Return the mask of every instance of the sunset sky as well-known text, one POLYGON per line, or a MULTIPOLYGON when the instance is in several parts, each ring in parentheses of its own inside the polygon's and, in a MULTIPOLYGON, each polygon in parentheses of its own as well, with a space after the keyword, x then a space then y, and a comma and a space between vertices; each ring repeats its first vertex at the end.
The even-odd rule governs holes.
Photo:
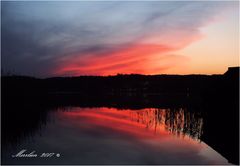
POLYGON ((150 2, 144 1, 124 1, 120 2, 100 1, 78 2, 77 1, 67 2, 60 1, 56 2, 41 2, 33 1, 31 2, 1 2, 2 11, 1 22, 1 32, 2 52, 1 67, 3 71, 16 74, 29 75, 39 77, 62 76, 91 75, 114 75, 119 73, 128 74, 132 73, 145 74, 220 74, 225 72, 229 66, 239 66, 239 1, 227 1, 223 2, 217 1, 201 1, 203 2, 189 1, 182 2, 180 1, 154 1, 150 2))

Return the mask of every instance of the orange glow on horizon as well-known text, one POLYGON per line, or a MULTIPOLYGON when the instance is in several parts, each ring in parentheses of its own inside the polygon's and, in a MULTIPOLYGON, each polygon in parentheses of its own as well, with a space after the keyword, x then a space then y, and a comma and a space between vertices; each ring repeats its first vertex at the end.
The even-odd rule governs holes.
POLYGON ((164 46, 151 44, 141 44, 139 45, 130 46, 127 48, 122 48, 121 51, 118 51, 107 54, 101 55, 95 56, 97 55, 87 55, 89 54, 78 56, 79 55, 74 55, 75 58, 67 59, 69 60, 64 60, 64 64, 60 62, 59 68, 53 72, 56 75, 71 75, 75 76, 80 75, 114 75, 119 73, 122 74, 156 74, 163 73, 170 68, 183 65, 188 59, 182 56, 171 55, 167 55, 167 53, 176 49, 177 48, 172 48, 164 46))
POLYGON ((161 74, 222 74, 231 66, 239 66, 239 39, 235 36, 240 36, 235 21, 238 15, 235 10, 235 12, 227 14, 225 19, 216 18, 208 21, 198 29, 195 30, 193 34, 189 34, 184 31, 171 31, 159 37, 154 32, 144 37, 137 42, 130 44, 127 46, 116 45, 112 51, 107 51, 103 53, 98 52, 94 54, 85 52, 80 54, 68 55, 57 60, 57 67, 50 73, 56 76, 67 76, 90 75, 101 75, 103 76, 121 74, 144 74, 148 75, 161 74))
POLYGON ((67 76, 90 75, 100 75, 104 76, 108 75, 125 74, 148 74, 146 75, 162 74, 223 74, 229 66, 239 66, 239 42, 237 37, 238 33, 237 28, 231 26, 235 21, 235 17, 230 17, 230 19, 221 21, 221 18, 210 20, 193 34, 185 34, 180 31, 172 32, 172 35, 168 35, 154 34, 146 36, 137 42, 128 46, 122 46, 116 45, 112 51, 91 53, 83 53, 68 55, 58 59, 56 68, 51 73, 56 76, 67 76))

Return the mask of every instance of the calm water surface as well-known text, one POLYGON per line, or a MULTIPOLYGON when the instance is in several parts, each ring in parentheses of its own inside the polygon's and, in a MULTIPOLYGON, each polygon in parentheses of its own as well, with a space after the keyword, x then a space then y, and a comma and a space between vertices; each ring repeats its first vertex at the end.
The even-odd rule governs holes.
POLYGON ((68 107, 66 108, 60 108, 48 112, 46 122, 42 124, 36 131, 30 134, 26 134, 23 138, 16 143, 9 143, 4 150, 3 160, 9 164, 89 164, 228 164, 227 160, 206 144, 200 140, 202 132, 203 122, 202 116, 196 113, 191 113, 183 109, 159 109, 151 108, 139 110, 120 110, 113 108, 90 108, 68 107), (45 152, 50 153, 54 153, 54 157, 46 158, 37 157, 35 158, 25 158, 11 157, 23 149, 27 149, 26 154, 34 151, 37 155, 45 152))

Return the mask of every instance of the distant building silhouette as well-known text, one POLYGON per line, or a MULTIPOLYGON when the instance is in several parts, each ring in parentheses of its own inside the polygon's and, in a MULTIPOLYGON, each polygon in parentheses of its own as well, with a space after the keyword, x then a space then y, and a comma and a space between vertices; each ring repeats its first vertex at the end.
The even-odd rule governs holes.
POLYGON ((228 67, 228 69, 224 74, 224 75, 231 76, 238 75, 239 77, 239 73, 240 67, 228 67))

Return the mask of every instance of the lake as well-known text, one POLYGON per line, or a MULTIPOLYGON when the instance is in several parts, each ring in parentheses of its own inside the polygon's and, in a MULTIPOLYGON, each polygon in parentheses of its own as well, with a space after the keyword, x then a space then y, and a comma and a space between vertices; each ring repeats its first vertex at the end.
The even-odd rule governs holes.
MULTIPOLYGON (((201 112, 195 111, 190 111, 186 108, 153 108, 131 109, 122 109, 111 107, 83 107, 70 106, 66 107, 57 107, 46 110, 38 111, 38 113, 32 113, 31 118, 24 115, 24 121, 15 122, 14 127, 8 127, 8 134, 2 150, 2 163, 7 164, 219 164, 229 164, 228 160, 212 148, 201 139, 204 131, 204 117, 201 112), (37 157, 19 157, 15 155, 24 150, 26 154, 32 153, 37 155, 37 157), (50 156, 40 157, 48 152, 50 156)), ((32 108, 31 112, 36 108, 32 108)))

